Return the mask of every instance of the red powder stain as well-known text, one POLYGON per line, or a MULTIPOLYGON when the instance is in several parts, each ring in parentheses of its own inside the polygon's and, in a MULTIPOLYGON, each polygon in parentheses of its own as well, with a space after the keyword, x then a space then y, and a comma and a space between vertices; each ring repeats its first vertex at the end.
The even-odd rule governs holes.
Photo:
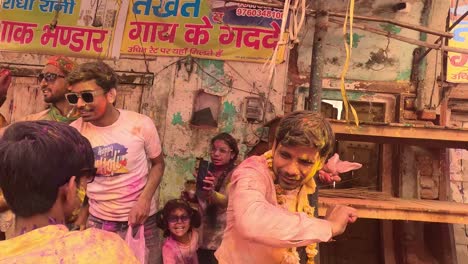
POLYGON ((130 132, 134 135, 139 135, 141 132, 141 127, 133 127, 132 131, 130 132))

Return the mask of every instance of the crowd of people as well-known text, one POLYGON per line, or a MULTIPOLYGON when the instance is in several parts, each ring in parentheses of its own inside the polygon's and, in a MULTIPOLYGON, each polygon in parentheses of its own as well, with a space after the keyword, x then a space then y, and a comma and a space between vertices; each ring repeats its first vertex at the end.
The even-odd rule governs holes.
MULTIPOLYGON (((135 263, 143 261, 149 263, 203 264, 220 263, 306 263, 312 263, 317 253, 316 243, 329 241, 332 237, 343 233, 348 223, 356 221, 356 211, 352 208, 338 205, 328 210, 325 219, 314 218, 314 207, 309 204, 309 196, 315 192, 315 174, 326 181, 339 180, 339 175, 323 170, 327 158, 332 154, 335 140, 330 125, 320 114, 304 111, 288 114, 280 122, 272 149, 263 155, 250 157, 238 165, 239 148, 236 139, 227 133, 217 134, 209 144, 210 162, 206 177, 199 184, 203 189, 169 201, 158 211, 154 195, 163 177, 165 166, 161 143, 154 122, 147 116, 134 112, 116 108, 118 78, 114 70, 102 61, 90 62, 77 65, 70 59, 62 56, 50 57, 38 78, 45 102, 49 105, 46 110, 26 117, 15 123, 5 126, 0 133, 0 231, 5 232, 6 240, 0 242, 0 263, 135 263), (142 259, 124 239, 135 236, 140 228, 135 227, 141 227, 147 252, 142 259), (161 246, 160 232, 164 238, 161 246)), ((9 71, 3 69, 0 73, 0 106, 4 101, 12 79, 9 71)))

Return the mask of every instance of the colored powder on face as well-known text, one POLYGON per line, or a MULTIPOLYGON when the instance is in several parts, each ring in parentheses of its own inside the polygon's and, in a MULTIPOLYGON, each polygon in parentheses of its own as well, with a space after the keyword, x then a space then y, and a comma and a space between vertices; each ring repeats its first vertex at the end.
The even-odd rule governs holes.
POLYGON ((321 158, 319 154, 319 152, 316 152, 314 160, 314 164, 309 173, 304 180, 304 183, 306 183, 311 180, 314 176, 323 166, 324 162, 324 158, 321 158))

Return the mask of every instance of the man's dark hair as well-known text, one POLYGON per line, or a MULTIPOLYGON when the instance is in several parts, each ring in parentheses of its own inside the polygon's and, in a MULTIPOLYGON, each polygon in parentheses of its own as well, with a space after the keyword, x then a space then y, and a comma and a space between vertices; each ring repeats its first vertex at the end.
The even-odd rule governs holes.
POLYGON ((316 148, 322 158, 327 158, 332 154, 335 142, 335 137, 329 122, 319 113, 308 111, 296 111, 284 116, 280 122, 277 130, 275 139, 277 144, 281 144, 287 146, 302 146, 316 148))
POLYGON ((15 123, 6 129, 3 136, 0 140, 0 185, 7 203, 14 213, 21 217, 29 217, 46 212, 51 209, 57 198, 59 188, 68 182, 73 175, 78 183, 85 169, 94 168, 94 156, 90 142, 74 128, 64 123, 49 121, 29 121, 15 123))
POLYGON ((101 61, 95 61, 81 64, 76 68, 67 76, 67 80, 69 85, 73 85, 77 83, 95 80, 96 84, 102 88, 107 94, 112 88, 117 88, 118 82, 118 77, 114 70, 107 64, 101 61))

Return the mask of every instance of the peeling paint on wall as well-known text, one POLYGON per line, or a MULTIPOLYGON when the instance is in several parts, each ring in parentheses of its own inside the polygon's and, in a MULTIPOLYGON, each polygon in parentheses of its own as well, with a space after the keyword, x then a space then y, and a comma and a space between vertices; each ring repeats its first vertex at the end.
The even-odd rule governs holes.
POLYGON ((367 69, 371 69, 376 71, 381 70, 382 70, 387 66, 392 66, 394 65, 396 60, 392 58, 389 57, 387 50, 382 49, 380 48, 379 50, 374 52, 374 51, 370 52, 369 58, 365 65, 367 69))
POLYGON ((396 25, 384 23, 383 23, 379 25, 382 29, 388 32, 393 34, 397 34, 401 32, 401 27, 396 26, 396 25))
POLYGON ((223 103, 223 108, 221 116, 221 121, 223 125, 223 127, 220 132, 232 133, 232 132, 234 128, 234 123, 235 117, 237 112, 233 103, 228 101, 223 103))
POLYGON ((184 123, 182 119, 181 113, 179 112, 178 112, 174 114, 172 120, 171 124, 174 125, 184 125, 184 123))
MULTIPOLYGON (((357 33, 353 33, 353 42, 352 46, 353 48, 357 48, 361 39, 365 37, 364 35, 358 35, 357 33)), ((347 45, 351 44, 349 42, 349 38, 350 36, 348 32, 346 35, 346 42, 349 44, 347 45)))
POLYGON ((171 199, 178 198, 183 188, 185 181, 191 179, 196 179, 192 176, 195 169, 196 157, 192 156, 186 157, 181 157, 176 155, 174 156, 169 156, 165 157, 166 170, 162 179, 160 190, 160 206, 164 206, 165 202, 171 199), (166 175, 172 175, 176 177, 166 177, 166 175))
MULTIPOLYGON (((323 99, 332 100, 342 100, 342 96, 340 91, 327 90, 323 90, 323 96, 322 94, 323 99)), ((357 100, 361 99, 361 97, 365 96, 369 96, 373 94, 373 93, 366 92, 352 91, 347 91, 348 99, 357 101, 357 100)))
POLYGON ((230 88, 225 86, 221 84, 219 80, 223 81, 225 77, 224 68, 224 61, 216 60, 199 59, 198 63, 200 67, 197 68, 197 73, 200 77, 202 81, 202 88, 208 91, 211 91, 217 93, 221 93, 230 88))
POLYGON ((410 80, 411 73, 411 69, 409 69, 398 73, 397 78, 398 81, 405 81, 410 80))

